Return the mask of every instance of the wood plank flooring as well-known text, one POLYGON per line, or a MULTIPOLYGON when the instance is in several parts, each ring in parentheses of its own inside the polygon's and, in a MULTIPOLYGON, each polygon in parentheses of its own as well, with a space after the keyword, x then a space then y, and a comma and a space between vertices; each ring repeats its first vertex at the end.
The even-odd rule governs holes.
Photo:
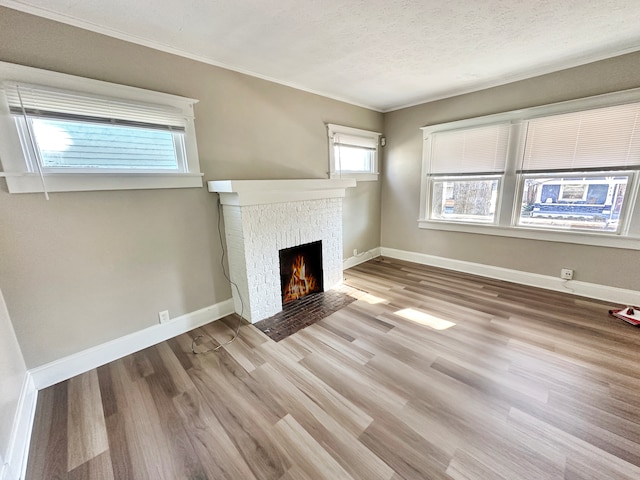
POLYGON ((527 479, 611 479, 640 479, 640 329, 606 315, 611 304, 389 259, 376 259, 344 272, 347 284, 359 290, 358 300, 321 321, 277 343, 250 325, 242 326, 239 339, 216 353, 192 355, 191 339, 204 332, 221 342, 230 338, 237 318, 229 317, 40 391, 26 479, 276 480, 527 479))

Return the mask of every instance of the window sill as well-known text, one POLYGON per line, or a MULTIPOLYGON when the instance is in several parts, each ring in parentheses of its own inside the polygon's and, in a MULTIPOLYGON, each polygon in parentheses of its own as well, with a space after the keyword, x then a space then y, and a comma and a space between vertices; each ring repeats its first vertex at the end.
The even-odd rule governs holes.
POLYGON ((379 173, 361 173, 347 172, 341 173, 338 172, 329 174, 331 179, 353 178, 357 181, 377 181, 379 177, 379 173))
POLYGON ((445 222, 426 220, 419 220, 418 225, 420 229, 447 231, 468 233, 489 235, 536 240, 606 247, 640 250, 640 238, 601 233, 554 231, 521 227, 504 227, 493 225, 469 224, 445 222))
MULTIPOLYGON (((46 186, 48 192, 93 191, 144 189, 187 188, 203 187, 202 174, 167 173, 58 173, 44 175, 46 186)), ((29 173, 20 175, 8 175, 6 179, 8 189, 10 193, 43 193, 42 180, 38 174, 29 173)))

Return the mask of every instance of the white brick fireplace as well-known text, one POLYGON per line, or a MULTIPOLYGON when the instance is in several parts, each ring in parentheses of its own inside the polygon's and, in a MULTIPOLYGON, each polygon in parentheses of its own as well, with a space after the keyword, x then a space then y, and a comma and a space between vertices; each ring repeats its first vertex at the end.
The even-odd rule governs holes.
POLYGON ((242 299, 242 306, 236 290, 232 288, 235 311, 252 323, 272 316, 282 310, 279 256, 279 250, 322 240, 323 285, 326 291, 342 282, 343 261, 342 246, 342 201, 346 188, 355 186, 355 179, 306 179, 301 180, 225 180, 208 182, 209 191, 219 193, 223 210, 230 277, 237 286, 242 299))

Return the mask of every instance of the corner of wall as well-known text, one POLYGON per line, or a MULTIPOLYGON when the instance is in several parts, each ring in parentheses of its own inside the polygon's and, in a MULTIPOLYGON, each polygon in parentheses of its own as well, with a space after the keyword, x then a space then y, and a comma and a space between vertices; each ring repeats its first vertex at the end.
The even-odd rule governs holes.
POLYGON ((0 480, 16 480, 25 478, 28 453, 35 415, 37 400, 37 391, 30 372, 26 372, 10 437, 10 441, 6 459, 0 474, 0 480))
POLYGON ((365 262, 377 257, 381 256, 381 247, 377 247, 362 253, 352 256, 348 258, 343 261, 343 269, 351 268, 365 262))

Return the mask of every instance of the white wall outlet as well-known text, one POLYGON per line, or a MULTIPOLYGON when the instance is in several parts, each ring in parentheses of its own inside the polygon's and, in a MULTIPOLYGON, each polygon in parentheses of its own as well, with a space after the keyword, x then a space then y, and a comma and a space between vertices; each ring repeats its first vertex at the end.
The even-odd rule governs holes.
POLYGON ((356 248, 357 249, 353 249, 353 256, 357 256, 358 254, 358 249, 356 248))
POLYGON ((575 272, 571 269, 566 269, 562 268, 561 271, 560 277, 563 279, 567 280, 571 280, 573 277, 573 273, 575 272))
POLYGON ((160 324, 168 322, 170 320, 169 311, 167 310, 163 310, 165 311, 160 311, 158 314, 160 324))

